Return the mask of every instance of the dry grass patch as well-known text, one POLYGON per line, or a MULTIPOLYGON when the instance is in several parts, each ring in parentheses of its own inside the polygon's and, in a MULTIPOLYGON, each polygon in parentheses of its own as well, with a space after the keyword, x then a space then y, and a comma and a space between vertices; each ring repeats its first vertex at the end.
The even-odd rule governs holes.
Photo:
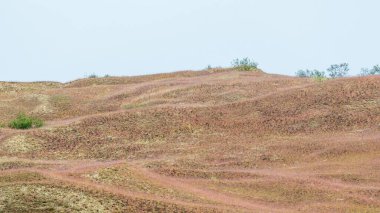
POLYGON ((299 212, 322 212, 347 213, 376 213, 380 212, 380 207, 372 205, 369 205, 356 203, 344 204, 346 203, 325 204, 320 204, 322 203, 318 204, 307 205, 297 208, 299 212))
POLYGON ((97 182, 102 183, 110 184, 119 186, 128 191, 140 192, 154 195, 162 198, 174 200, 178 200, 190 202, 195 203, 210 203, 210 202, 196 196, 196 195, 184 192, 174 189, 165 187, 159 184, 153 182, 152 180, 148 179, 138 172, 131 169, 126 166, 122 166, 118 167, 115 167, 103 169, 97 171, 83 176, 97 182))
POLYGON ((120 202, 115 201, 111 199, 96 197, 86 192, 78 190, 66 188, 46 185, 35 184, 33 185, 13 185, 0 187, 0 212, 122 212, 123 206, 120 202))
POLYGON ((51 98, 47 95, 41 94, 31 94, 25 97, 28 99, 32 99, 36 100, 39 104, 33 109, 32 113, 39 114, 39 115, 44 114, 48 114, 53 113, 54 110, 53 109, 51 104, 49 100, 51 98))
POLYGON ((104 213, 113 212, 185 212, 215 212, 215 210, 201 207, 186 207, 174 204, 159 201, 125 197, 125 198, 118 197, 105 193, 89 191, 73 187, 65 186, 61 184, 59 186, 52 184, 24 184, 20 185, 10 185, 0 187, 0 212, 106 212, 104 213))
POLYGON ((37 151, 41 149, 41 141, 35 138, 29 136, 23 135, 16 135, 6 140, 2 145, 2 149, 9 153, 13 154, 24 153, 28 153, 37 151))
POLYGON ((214 190, 248 199, 265 202, 274 203, 282 205, 294 205, 303 203, 314 202, 330 202, 336 200, 336 194, 330 191, 316 188, 317 187, 306 183, 297 182, 293 181, 276 181, 272 180, 268 179, 259 179, 242 182, 230 182, 226 181, 216 180, 207 184, 209 188, 214 190))
POLYGON ((374 177, 370 177, 372 176, 368 174, 363 175, 363 174, 342 173, 338 174, 322 174, 317 176, 324 179, 333 180, 339 180, 345 182, 359 184, 375 182, 378 180, 374 177))
POLYGON ((0 160, 0 171, 5 170, 13 169, 26 168, 33 167, 34 165, 35 164, 29 163, 28 163, 20 161, 4 161, 0 160))
POLYGON ((3 175, 0 174, 0 184, 6 184, 14 182, 22 182, 37 181, 41 181, 46 179, 41 175, 37 173, 33 172, 14 172, 16 173, 12 173, 3 175))

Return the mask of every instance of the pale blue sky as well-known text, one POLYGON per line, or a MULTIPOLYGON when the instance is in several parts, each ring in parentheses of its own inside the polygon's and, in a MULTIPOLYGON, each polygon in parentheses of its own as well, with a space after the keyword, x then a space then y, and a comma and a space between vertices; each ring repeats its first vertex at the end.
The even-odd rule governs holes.
POLYGON ((266 72, 293 75, 299 68, 322 69, 334 63, 348 62, 352 68, 351 75, 357 74, 362 67, 369 67, 380 63, 380 17, 379 13, 380 1, 375 0, 190 0, 23 0, 0 0, 0 81, 27 81, 44 80, 67 81, 83 77, 87 74, 134 75, 190 69, 202 69, 208 65, 217 66, 229 66, 233 58, 240 57, 252 57, 266 72))

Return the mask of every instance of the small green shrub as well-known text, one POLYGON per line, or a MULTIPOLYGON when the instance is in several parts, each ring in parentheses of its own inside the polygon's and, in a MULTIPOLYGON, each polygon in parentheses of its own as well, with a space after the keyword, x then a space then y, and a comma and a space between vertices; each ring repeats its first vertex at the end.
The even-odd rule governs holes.
POLYGON ((233 68, 234 68, 241 71, 252 71, 257 70, 258 66, 258 63, 248 58, 245 58, 241 59, 237 59, 233 60, 232 64, 233 68))
POLYGON ((18 115, 16 119, 12 120, 9 124, 10 129, 11 128, 18 129, 23 129, 38 128, 43 126, 43 122, 41 119, 30 117, 22 113, 18 115))

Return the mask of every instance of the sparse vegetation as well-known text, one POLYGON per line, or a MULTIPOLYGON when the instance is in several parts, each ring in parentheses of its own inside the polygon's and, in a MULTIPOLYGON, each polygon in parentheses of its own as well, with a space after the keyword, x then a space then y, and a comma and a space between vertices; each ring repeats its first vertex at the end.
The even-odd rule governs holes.
POLYGON ((317 70, 311 70, 308 69, 304 70, 300 70, 296 72, 296 76, 304 78, 312 78, 317 81, 320 82, 327 80, 326 75, 325 77, 325 72, 317 70))
POLYGON ((258 66, 258 63, 248 58, 238 59, 238 58, 232 61, 232 67, 240 71, 252 71, 257 70, 258 66))
POLYGON ((68 96, 60 94, 58 94, 56 95, 50 96, 49 101, 50 104, 54 107, 58 109, 69 109, 71 105, 71 98, 68 96))
POLYGON ((114 210, 117 212, 123 212, 121 209, 121 204, 116 201, 106 198, 101 198, 93 194, 76 189, 70 189, 67 187, 59 187, 51 185, 31 184, 24 184, 26 185, 4 186, 0 187, 0 212, 90 212, 110 212, 114 210))
POLYGON ((208 65, 204 70, 204 71, 213 72, 221 72, 226 70, 229 68, 224 68, 220 66, 214 66, 208 65))
POLYGON ((92 74, 91 74, 87 77, 90 78, 98 78, 98 76, 94 73, 92 74))
POLYGON ((363 76, 376 75, 380 75, 380 66, 378 65, 377 65, 372 68, 371 69, 365 68, 362 69, 360 75, 363 76))
POLYGON ((317 70, 311 70, 307 69, 305 70, 300 70, 296 72, 296 75, 299 77, 304 77, 321 78, 325 78, 325 72, 317 70))
POLYGON ((324 76, 316 76, 312 78, 317 82, 323 82, 327 80, 328 80, 328 78, 324 76))
POLYGON ((17 117, 17 118, 13 120, 9 123, 9 127, 11 128, 18 129, 23 129, 38 128, 43 126, 43 121, 40 119, 33 117, 28 116, 23 113, 20 113, 17 117))
MULTIPOLYGON (((349 70, 349 66, 348 63, 343 63, 341 64, 335 64, 330 66, 327 70, 327 72, 331 78, 339 78, 347 76, 349 70)), ((305 69, 307 70, 300 70, 296 72, 296 76, 300 77, 304 77, 313 78, 318 81, 323 81, 327 79, 326 75, 324 71, 305 69)))
POLYGON ((298 78, 255 72, 238 72, 232 68, 217 69, 213 66, 211 70, 190 71, 142 76, 84 79, 51 87, 28 85, 28 89, 18 90, 18 83, 12 83, 12 89, 2 89, 0 81, 0 121, 9 122, 19 111, 48 121, 45 128, 23 131, 0 128, 0 212, 220 212, 283 212, 296 210, 302 212, 380 212, 380 202, 378 185, 380 185, 379 152, 380 77, 332 79, 319 85, 316 81, 326 80, 327 71, 305 70, 297 72, 298 78), (47 105, 48 110, 38 110, 47 105))
POLYGON ((8 153, 27 153, 40 150, 40 143, 42 142, 34 138, 25 136, 26 135, 17 135, 7 139, 0 147, 5 151, 8 153))
POLYGON ((31 163, 27 163, 20 161, 10 161, 9 159, 5 160, 2 160, 0 157, 0 171, 8 170, 10 169, 14 169, 29 168, 34 166, 35 165, 31 163))
POLYGON ((205 202, 205 200, 200 199, 196 197, 190 193, 186 193, 176 190, 168 189, 156 184, 142 175, 133 170, 129 169, 128 167, 123 165, 114 168, 110 168, 102 169, 93 173, 84 175, 85 177, 92 180, 96 182, 111 184, 116 185, 129 191, 142 192, 150 194, 154 194, 160 197, 165 197, 180 198, 192 202, 205 202))
POLYGON ((350 71, 348 63, 343 63, 341 64, 335 64, 330 66, 327 70, 328 73, 331 78, 339 78, 347 76, 349 69, 350 71))
POLYGON ((4 175, 0 174, 0 185, 14 182, 19 182, 40 181, 45 179, 43 176, 37 173, 29 172, 17 172, 13 174, 6 174, 4 175))
POLYGON ((296 72, 296 76, 298 77, 307 78, 305 77, 310 77, 310 73, 313 71, 306 69, 308 70, 299 70, 296 72))

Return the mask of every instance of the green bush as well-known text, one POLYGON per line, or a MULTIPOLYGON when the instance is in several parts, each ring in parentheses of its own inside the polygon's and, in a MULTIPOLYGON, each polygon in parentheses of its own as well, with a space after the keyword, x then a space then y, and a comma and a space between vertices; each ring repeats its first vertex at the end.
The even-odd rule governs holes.
POLYGON ((325 72, 317 70, 311 70, 305 69, 307 70, 300 70, 296 72, 296 75, 299 77, 303 77, 320 78, 326 78, 325 73, 325 72))
POLYGON ((363 76, 376 75, 380 75, 380 66, 378 65, 377 65, 372 68, 371 69, 365 68, 362 69, 360 75, 363 76))
POLYGON ((322 82, 326 80, 327 80, 327 78, 324 71, 315 70, 311 70, 308 69, 304 70, 300 70, 296 72, 296 76, 304 78, 311 78, 318 82, 322 82))
POLYGON ((90 78, 98 78, 98 76, 94 73, 92 74, 91 74, 87 77, 90 78))
POLYGON ((311 71, 309 70, 299 70, 296 72, 296 76, 299 77, 303 78, 310 77, 310 75, 311 71))
POLYGON ((257 70, 258 66, 258 63, 248 58, 245 58, 241 59, 237 59, 233 60, 232 64, 233 68, 234 68, 241 71, 252 71, 257 70))
POLYGON ((26 129, 42 127, 43 126, 43 122, 41 119, 30 117, 22 113, 18 115, 16 119, 12 120, 9 124, 10 129, 11 128, 18 129, 26 129))
POLYGON ((349 64, 347 63, 343 63, 341 64, 335 64, 330 66, 327 70, 328 73, 331 78, 341 78, 347 76, 348 73, 350 69, 349 68, 349 64))

